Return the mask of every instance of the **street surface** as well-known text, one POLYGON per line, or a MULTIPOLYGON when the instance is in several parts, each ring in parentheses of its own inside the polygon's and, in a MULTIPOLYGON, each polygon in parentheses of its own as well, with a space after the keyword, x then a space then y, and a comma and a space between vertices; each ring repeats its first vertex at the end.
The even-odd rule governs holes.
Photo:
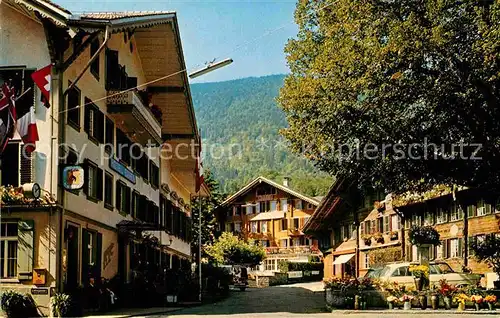
MULTIPOLYGON (((372 317, 396 318, 417 316, 422 317, 430 316, 442 318, 472 316, 478 316, 464 313, 459 315, 453 312, 447 313, 432 313, 431 309, 424 312, 415 311, 410 313, 401 311, 394 313, 384 312, 382 315, 381 312, 374 313, 366 312, 360 313, 340 311, 337 313, 328 313, 325 309, 324 296, 321 282, 314 282, 312 283, 305 283, 282 286, 277 286, 260 289, 248 289, 244 292, 234 291, 231 293, 230 297, 218 303, 189 308, 161 315, 149 316, 150 317, 195 318, 201 316, 210 316, 210 318, 223 317, 232 317, 236 318, 243 317, 247 318, 274 317, 293 317, 295 318, 307 316, 312 318, 317 317, 338 317, 347 315, 354 318, 372 317)), ((500 317, 500 315, 489 315, 483 312, 480 317, 500 317)))

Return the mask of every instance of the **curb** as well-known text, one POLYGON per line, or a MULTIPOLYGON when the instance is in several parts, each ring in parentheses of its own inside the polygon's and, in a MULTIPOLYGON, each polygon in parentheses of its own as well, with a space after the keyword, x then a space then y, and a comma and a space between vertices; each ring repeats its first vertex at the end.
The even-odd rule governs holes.
POLYGON ((407 310, 396 309, 390 310, 389 309, 383 310, 337 310, 335 309, 330 312, 333 314, 339 315, 360 314, 388 314, 395 315, 393 314, 412 315, 441 315, 445 314, 448 315, 452 314, 461 315, 500 315, 500 311, 492 310, 494 311, 484 310, 479 311, 471 310, 460 311, 456 310, 434 310, 430 309, 426 310, 417 309, 407 310))

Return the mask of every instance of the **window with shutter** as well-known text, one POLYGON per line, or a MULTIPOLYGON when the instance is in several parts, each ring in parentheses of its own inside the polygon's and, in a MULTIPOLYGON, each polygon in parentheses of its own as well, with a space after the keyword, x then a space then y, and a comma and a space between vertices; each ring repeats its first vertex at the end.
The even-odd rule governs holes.
POLYGON ((21 150, 20 163, 20 185, 33 182, 33 162, 32 153, 27 153, 24 149, 24 145, 23 145, 21 150))
POLYGON ((104 197, 104 201, 105 207, 112 210, 113 208, 113 178, 114 180, 113 175, 108 172, 105 173, 104 188, 105 193, 104 197))
POLYGON ((365 222, 361 222, 360 225, 360 232, 361 234, 365 234, 365 222))
MULTIPOLYGON (((16 236, 16 241, 10 241, 8 238, 10 234, 4 231, 3 235, 7 234, 7 239, 0 240, 0 243, 6 243, 7 253, 2 252, 2 262, 5 259, 3 254, 7 257, 7 267, 5 273, 9 276, 13 274, 17 271, 17 275, 20 280, 25 279, 30 279, 32 275, 34 260, 34 220, 21 220, 16 224, 11 222, 13 229, 17 224, 17 235, 20 243, 18 245, 16 236), (17 245, 17 269, 15 268, 15 259, 12 253, 15 247, 17 245), (15 242, 17 244, 11 244, 15 242)), ((6 277, 3 274, 2 277, 6 277)))
POLYGON ((116 183, 116 192, 115 201, 115 205, 118 211, 121 211, 122 208, 121 203, 122 191, 122 187, 123 183, 121 181, 117 180, 116 183))
MULTIPOLYGON (((90 67, 90 71, 92 75, 96 78, 97 81, 99 81, 100 65, 100 56, 97 56, 92 63, 90 67)), ((91 43, 90 48, 90 55, 89 59, 96 54, 100 46, 99 38, 95 38, 91 43)))
POLYGON ((113 121, 111 119, 106 117, 105 132, 105 144, 106 142, 105 151, 108 153, 113 153, 114 151, 115 137, 115 129, 113 121))
MULTIPOLYGON (((81 103, 82 105, 81 98, 81 93, 79 89, 75 86, 68 91, 67 96, 67 122, 69 126, 75 129, 80 132, 80 127, 81 108, 82 110, 81 103)), ((71 82, 68 84, 71 85, 71 82)))
POLYGON ((389 232, 390 230, 390 216, 384 216, 383 219, 383 232, 389 232))
POLYGON ((97 200, 102 201, 103 199, 103 170, 99 168, 97 168, 96 171, 97 175, 96 176, 96 196, 97 200))

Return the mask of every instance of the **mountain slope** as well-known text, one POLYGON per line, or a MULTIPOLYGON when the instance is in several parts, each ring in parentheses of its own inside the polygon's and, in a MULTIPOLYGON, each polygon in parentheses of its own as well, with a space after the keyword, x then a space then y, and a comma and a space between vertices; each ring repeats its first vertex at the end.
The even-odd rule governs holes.
POLYGON ((191 90, 198 123, 201 128, 204 141, 204 166, 210 169, 220 184, 223 192, 229 194, 237 190, 256 177, 262 175, 280 183, 284 175, 292 178, 291 187, 306 194, 313 196, 325 194, 332 181, 331 177, 323 173, 318 172, 310 163, 289 151, 285 142, 279 134, 279 129, 286 127, 286 119, 283 113, 276 104, 275 100, 283 83, 284 75, 275 75, 257 78, 247 78, 223 82, 195 84, 191 85, 191 90))

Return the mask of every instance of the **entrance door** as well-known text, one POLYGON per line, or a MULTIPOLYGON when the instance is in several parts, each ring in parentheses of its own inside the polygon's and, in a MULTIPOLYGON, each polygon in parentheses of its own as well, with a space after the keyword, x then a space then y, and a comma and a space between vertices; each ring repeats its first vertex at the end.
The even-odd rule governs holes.
POLYGON ((67 228, 66 234, 67 246, 67 274, 66 287, 69 292, 75 290, 79 283, 79 274, 78 269, 79 255, 78 251, 79 247, 79 228, 73 225, 69 224, 67 228))

